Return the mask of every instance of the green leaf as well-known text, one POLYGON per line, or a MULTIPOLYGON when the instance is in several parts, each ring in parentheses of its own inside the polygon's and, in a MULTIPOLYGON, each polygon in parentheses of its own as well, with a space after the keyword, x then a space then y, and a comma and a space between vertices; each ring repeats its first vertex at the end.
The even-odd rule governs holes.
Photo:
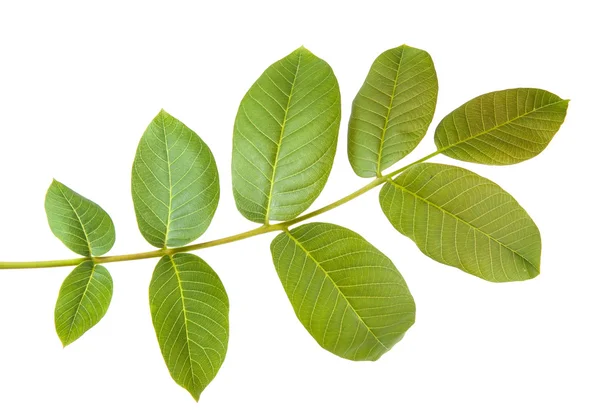
POLYGON ((58 181, 54 180, 48 189, 45 200, 45 209, 51 231, 60 240, 71 250, 83 256, 96 256, 103 255, 111 249, 115 241, 115 229, 111 218, 100 206, 70 189, 58 181))
POLYGON ((224 360, 228 343, 229 325, 228 320, 229 304, 226 292, 218 276, 206 262, 192 254, 181 253, 162 257, 155 268, 150 285, 149 294, 152 319, 161 351, 172 378, 180 385, 189 391, 197 402, 201 393, 216 375, 224 360))
POLYGON ((219 197, 219 181, 217 168, 212 152, 197 134, 162 109, 148 127, 140 140, 132 170, 132 195, 139 228, 145 239, 152 245, 160 248, 183 246, 200 237, 207 229, 217 208, 219 197))
POLYGON ((469 101, 452 112, 441 121, 435 131, 435 142, 439 151, 448 156, 463 161, 493 165, 505 165, 518 163, 536 156, 545 149, 564 121, 569 101, 543 90, 530 88, 518 88, 484 94, 469 101))
POLYGON ((323 223, 310 223, 282 233, 273 240, 271 250, 277 272, 297 316, 307 330, 323 348, 341 357, 353 360, 376 360, 402 338, 415 320, 415 305, 404 279, 389 259, 359 235, 345 228, 336 225, 323 223))
POLYGON ((422 50, 403 45, 386 51, 377 57, 372 66, 363 85, 354 99, 350 118, 348 134, 348 154, 350 162, 356 174, 362 177, 374 177, 407 155, 417 146, 424 136, 433 118, 438 94, 438 82, 433 62, 429 54, 422 50))
POLYGON ((331 170, 335 153, 341 113, 339 85, 330 65, 302 47, 270 66, 258 79, 242 99, 235 122, 233 140, 232 172, 234 195, 238 210, 249 220, 266 224, 270 220, 290 220, 306 210, 322 191, 331 170))
POLYGON ((439 262, 455 267, 489 281, 498 282, 525 280, 537 276, 540 271, 541 239, 537 226, 515 199, 495 183, 463 168, 439 164, 423 163, 408 169, 383 187, 380 194, 380 202, 384 213, 397 230, 413 240, 424 254, 439 262))
POLYGON ((88 330, 98 323, 107 311, 113 294, 113 284, 111 276, 107 269, 90 261, 85 261, 78 265, 66 278, 61 286, 55 309, 55 325, 56 331, 62 343, 66 346, 78 339, 88 330))

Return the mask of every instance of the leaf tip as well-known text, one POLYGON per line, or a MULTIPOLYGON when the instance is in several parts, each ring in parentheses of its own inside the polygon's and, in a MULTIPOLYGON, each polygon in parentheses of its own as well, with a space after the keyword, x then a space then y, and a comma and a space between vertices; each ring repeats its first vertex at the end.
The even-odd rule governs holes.
POLYGON ((161 108, 156 117, 157 118, 162 118, 160 119, 169 118, 172 116, 163 108, 161 108))
POLYGON ((300 46, 300 47, 296 49, 293 53, 302 54, 308 54, 313 55, 312 52, 303 45, 300 46))
POLYGON ((405 43, 402 44, 397 47, 392 49, 399 50, 409 49, 412 50, 418 50, 418 49, 409 45, 405 43))
POLYGON ((68 346, 74 342, 74 340, 69 339, 68 335, 67 337, 66 337, 59 335, 58 336, 62 344, 62 348, 64 349, 68 346))
POLYGON ((184 387, 196 402, 198 403, 199 401, 200 396, 203 390, 203 388, 192 385, 192 386, 189 387, 185 386, 184 387))

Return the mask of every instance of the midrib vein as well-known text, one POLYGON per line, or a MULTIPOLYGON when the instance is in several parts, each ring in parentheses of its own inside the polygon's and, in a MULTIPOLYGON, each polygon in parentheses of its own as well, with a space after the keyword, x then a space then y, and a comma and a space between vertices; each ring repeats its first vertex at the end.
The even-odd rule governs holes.
POLYGON ((92 250, 90 241, 83 222, 80 217, 77 211, 71 202, 69 198, 67 198, 67 197, 62 189, 62 186, 59 186, 59 190, 64 198, 67 202, 68 203, 80 224, 85 238, 88 249, 89 255, 87 256, 92 256, 92 250))
POLYGON ((418 199, 446 214, 452 217, 458 221, 462 223, 467 225, 485 236, 489 239, 497 243, 504 248, 517 255, 525 261, 537 272, 540 270, 527 258, 517 251, 508 247, 508 246, 469 222, 454 214, 450 212, 442 207, 396 183, 395 181, 388 181, 397 188, 408 193, 418 199))
POLYGON ((182 283, 180 273, 174 260, 174 257, 170 255, 169 258, 172 264, 178 284, 177 284, 180 294, 181 301, 184 320, 184 326, 186 337, 186 346, 188 350, 188 354, 190 366, 192 380, 192 384, 196 387, 196 379, 194 370, 192 357, 190 345, 190 341, 188 329, 188 322, 187 313, 185 305, 185 301, 183 293, 182 283))
POLYGON ((79 310, 87 293, 94 274, 95 272, 96 267, 95 263, 92 267, 92 269, 87 281, 84 291, 77 305, 77 307, 72 320, 70 324, 69 329, 67 336, 67 341, 69 341, 71 336, 72 331, 75 320, 79 312, 79 310))
POLYGON ((331 282, 335 288, 342 297, 348 306, 352 311, 360 322, 384 349, 389 350, 390 348, 383 344, 368 325, 365 322, 362 318, 356 311, 343 292, 339 288, 333 279, 329 274, 322 266, 302 244, 287 230, 286 233, 296 244, 316 265, 325 275, 331 282))
POLYGON ((163 246, 166 250, 167 246, 170 226, 172 209, 172 186, 171 165, 168 142, 164 116, 161 112, 161 120, 162 126, 165 145, 166 156, 167 164, 167 169, 169 189, 169 198, 167 218, 164 241, 163 246))
POLYGON ((388 126, 391 113, 398 83, 403 56, 404 52, 404 48, 403 48, 400 55, 397 69, 393 87, 392 92, 390 96, 390 100, 385 121, 380 140, 379 150, 377 164, 376 172, 377 176, 381 176, 381 164, 383 149, 386 133, 388 126))
POLYGON ((285 110, 276 151, 270 183, 270 188, 269 193, 267 197, 267 202, 266 209, 264 225, 269 225, 269 219, 271 207, 273 191, 274 187, 276 171, 278 165, 278 161, 285 129, 287 118, 291 103, 291 101, 300 67, 302 52, 299 52, 298 56, 298 60, 295 73, 292 81, 289 95, 287 104, 285 110))

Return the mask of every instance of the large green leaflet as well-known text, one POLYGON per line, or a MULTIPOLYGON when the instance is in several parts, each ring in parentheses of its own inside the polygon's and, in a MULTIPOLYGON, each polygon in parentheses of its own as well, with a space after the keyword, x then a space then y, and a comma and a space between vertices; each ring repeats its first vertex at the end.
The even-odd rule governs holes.
POLYGON ((132 170, 132 195, 139 228, 145 239, 152 245, 160 248, 182 246, 198 238, 208 227, 216 210, 220 194, 217 167, 211 151, 198 135, 162 109, 148 127, 140 140, 132 170))
POLYGON ((228 297, 219 278, 209 265, 200 258, 192 254, 180 253, 172 256, 164 256, 158 263, 153 274, 149 290, 149 296, 152 319, 161 351, 173 380, 189 391, 196 401, 201 393, 216 375, 225 357, 228 342, 229 326, 228 318, 229 306, 228 297))
POLYGON ((56 304, 55 311, 55 325, 57 334, 65 347, 80 337, 88 330, 100 321, 107 311, 112 297, 113 287, 112 279, 107 269, 90 261, 85 261, 76 267, 67 277, 62 284, 56 304))
POLYGON ((569 101, 543 90, 530 88, 518 88, 484 94, 469 101, 452 112, 441 121, 435 132, 435 144, 442 153, 450 157, 460 160, 491 165, 505 165, 518 163, 536 156, 545 149, 564 121, 569 101))
POLYGON ((306 210, 323 189, 331 169, 336 148, 341 112, 339 87, 330 65, 302 47, 273 64, 260 76, 241 101, 235 122, 233 138, 232 177, 235 201, 240 212, 251 221, 267 223, 271 220, 290 220, 306 210))
POLYGON ((435 260, 493 282, 500 282, 526 280, 537 276, 540 271, 541 239, 537 226, 515 199, 495 183, 463 168, 439 164, 421 163, 407 170, 383 187, 380 194, 380 202, 384 213, 396 229, 413 240, 423 253, 435 260))
POLYGON ((402 338, 415 320, 415 304, 404 279, 389 259, 359 235, 345 228, 336 225, 323 223, 310 223, 282 233, 273 240, 271 250, 275 267, 297 316, 307 330, 323 348, 341 357, 353 360, 376 360, 402 338))
POLYGON ((423 138, 432 120, 436 105, 438 90, 437 77, 432 59, 428 53, 422 50, 403 45, 386 51, 377 57, 372 66, 363 85, 354 99, 350 118, 348 134, 348 154, 350 162, 355 172, 361 177, 373 177, 379 175, 385 169, 397 162, 412 151, 423 138))
POLYGON ((115 231, 113 223, 109 215, 98 205, 75 192, 58 181, 54 180, 48 189, 45 200, 45 209, 49 225, 54 235, 62 241, 69 249, 83 256, 98 256, 110 251, 115 241, 115 231))

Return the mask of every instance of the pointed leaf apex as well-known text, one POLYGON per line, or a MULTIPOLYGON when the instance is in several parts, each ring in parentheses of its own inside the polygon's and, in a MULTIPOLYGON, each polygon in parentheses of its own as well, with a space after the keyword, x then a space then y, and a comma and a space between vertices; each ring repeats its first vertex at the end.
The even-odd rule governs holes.
POLYGON ((157 113, 157 117, 171 117, 171 116, 168 112, 163 109, 165 108, 161 108, 158 114, 157 113))
POLYGON ((296 49, 293 53, 303 54, 307 54, 314 55, 312 52, 303 45, 300 46, 300 47, 296 49))
POLYGON ((188 391, 195 401, 196 403, 197 401, 198 404, 201 392, 202 391, 193 390, 195 391, 189 390, 188 391))

